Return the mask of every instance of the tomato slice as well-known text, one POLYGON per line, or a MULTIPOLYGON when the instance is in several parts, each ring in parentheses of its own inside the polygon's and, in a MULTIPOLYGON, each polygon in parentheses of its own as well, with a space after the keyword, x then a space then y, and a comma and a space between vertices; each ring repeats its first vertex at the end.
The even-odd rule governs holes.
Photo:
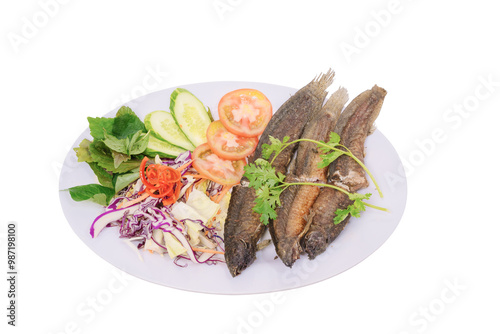
POLYGON ((262 133, 270 120, 272 116, 272 105, 265 95, 260 91, 253 89, 239 89, 234 91, 230 92, 223 96, 219 103, 218 108, 219 118, 228 131, 237 135, 245 137, 257 137, 262 133))
POLYGON ((193 167, 202 175, 222 185, 235 185, 239 182, 244 173, 244 167, 246 163, 245 159, 237 160, 226 160, 219 157, 212 151, 208 143, 204 143, 196 148, 192 154, 193 162, 193 167))
POLYGON ((231 160, 237 160, 242 159, 250 155, 255 150, 258 143, 258 137, 244 137, 236 135, 228 131, 224 126, 221 121, 214 121, 209 126, 207 130, 207 140, 210 147, 215 154, 224 159, 231 160))

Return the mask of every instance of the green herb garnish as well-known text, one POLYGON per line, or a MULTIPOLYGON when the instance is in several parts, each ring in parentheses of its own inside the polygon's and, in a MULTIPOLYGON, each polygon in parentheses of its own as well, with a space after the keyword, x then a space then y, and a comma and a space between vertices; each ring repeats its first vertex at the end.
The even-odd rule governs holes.
POLYGON ((285 182, 285 175, 279 172, 277 174, 272 164, 278 155, 290 145, 303 141, 307 141, 318 144, 319 149, 325 154, 321 155, 322 161, 319 163, 318 168, 323 168, 327 166, 340 156, 345 154, 354 158, 363 168, 369 174, 377 188, 382 198, 382 194, 372 175, 362 163, 344 146, 340 144, 340 138, 337 133, 331 132, 328 143, 307 139, 299 139, 289 142, 289 137, 284 137, 282 141, 271 136, 269 137, 272 144, 264 144, 262 156, 266 159, 258 159, 253 163, 249 164, 244 167, 245 172, 244 175, 249 181, 249 186, 255 189, 256 193, 255 205, 253 211, 260 214, 260 221, 265 225, 277 217, 276 208, 281 205, 280 196, 283 191, 290 186, 297 185, 307 185, 327 187, 335 189, 347 195, 353 203, 345 209, 337 209, 334 223, 338 224, 350 215, 354 217, 359 217, 361 212, 365 210, 366 206, 385 211, 389 210, 362 201, 369 199, 371 195, 370 193, 365 194, 351 193, 342 188, 329 184, 306 182, 285 182), (270 158, 274 152, 274 158, 270 161, 264 160, 270 158))
POLYGON ((94 140, 83 139, 77 148, 74 148, 79 162, 87 162, 96 175, 100 184, 94 184, 69 188, 73 200, 91 200, 103 205, 108 204, 114 194, 138 178, 138 169, 149 141, 150 133, 146 131, 145 125, 129 107, 123 106, 117 112, 114 118, 97 117, 97 118, 88 117, 90 133, 94 140))
POLYGON ((289 142, 289 137, 284 137, 282 141, 269 135, 271 144, 262 144, 263 149, 262 153, 263 159, 269 159, 274 152, 274 157, 270 162, 272 164, 278 155, 289 146, 296 143, 305 141, 317 144, 318 147, 324 154, 320 156, 323 160, 318 164, 318 168, 323 168, 329 165, 339 157, 344 154, 355 160, 365 171, 367 173, 374 184, 378 192, 380 197, 383 197, 382 191, 371 173, 363 163, 346 147, 340 143, 340 137, 336 132, 331 132, 329 136, 329 142, 320 141, 304 138, 299 139, 289 142))

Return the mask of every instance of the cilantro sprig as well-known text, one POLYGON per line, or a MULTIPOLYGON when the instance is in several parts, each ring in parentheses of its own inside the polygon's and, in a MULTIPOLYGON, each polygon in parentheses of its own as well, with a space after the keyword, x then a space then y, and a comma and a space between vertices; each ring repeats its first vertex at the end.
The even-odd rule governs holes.
POLYGON ((359 217, 361 212, 368 207, 388 212, 387 209, 373 205, 364 201, 371 197, 371 193, 362 194, 356 193, 351 193, 344 189, 335 185, 309 182, 285 182, 285 175, 276 171, 272 164, 278 155, 289 146, 297 142, 306 141, 316 143, 323 154, 321 155, 322 161, 318 164, 318 168, 324 168, 340 156, 344 154, 348 155, 357 161, 370 176, 375 184, 380 195, 382 197, 381 191, 368 169, 344 146, 340 144, 340 136, 333 131, 329 137, 329 141, 327 142, 308 139, 298 139, 290 142, 288 137, 284 137, 282 141, 271 136, 268 136, 272 144, 264 144, 262 155, 264 159, 259 158, 253 163, 248 164, 244 168, 245 172, 244 175, 249 181, 249 186, 255 189, 256 193, 256 199, 253 211, 260 214, 260 220, 262 224, 268 225, 270 221, 277 218, 276 208, 281 205, 280 196, 283 191, 290 186, 297 185, 307 185, 329 187, 337 190, 347 195, 352 202, 346 209, 336 209, 334 220, 334 224, 339 224, 350 215, 354 217, 359 217), (273 153, 274 155, 273 159, 269 161, 265 159, 269 159, 273 153))
POLYGON ((276 207, 281 205, 280 198, 280 194, 290 185, 284 182, 285 175, 280 172, 276 173, 275 168, 267 161, 263 159, 258 159, 253 163, 249 164, 244 167, 245 172, 244 175, 249 179, 249 186, 256 190, 256 202, 253 210, 261 215, 259 220, 266 226, 269 222, 277 217, 275 209, 276 207))
POLYGON ((349 149, 340 143, 340 137, 336 132, 331 132, 329 136, 329 141, 327 142, 314 140, 305 138, 301 138, 290 142, 290 138, 286 135, 282 141, 269 135, 269 138, 272 144, 262 144, 263 149, 262 154, 263 159, 269 159, 274 154, 273 159, 269 162, 272 164, 278 155, 284 150, 291 145, 300 142, 310 142, 316 144, 323 154, 321 155, 322 161, 318 164, 318 168, 323 168, 328 166, 339 157, 345 154, 355 160, 364 170, 369 176, 378 191, 380 197, 383 197, 382 191, 371 172, 368 169, 349 149))

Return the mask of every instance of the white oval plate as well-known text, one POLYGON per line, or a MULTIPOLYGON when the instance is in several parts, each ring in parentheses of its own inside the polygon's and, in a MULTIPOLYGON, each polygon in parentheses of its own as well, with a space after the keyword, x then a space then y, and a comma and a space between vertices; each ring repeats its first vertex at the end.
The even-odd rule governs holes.
MULTIPOLYGON (((378 130, 366 139, 367 155, 364 162, 374 175, 384 194, 384 199, 379 198, 373 184, 364 191, 373 193, 370 203, 388 208, 390 214, 369 208, 357 219, 353 218, 341 234, 329 247, 326 252, 311 261, 305 256, 299 259, 291 269, 285 266, 276 256, 273 244, 258 252, 256 261, 239 276, 232 278, 225 264, 210 265, 189 263, 186 268, 177 267, 169 257, 141 251, 144 262, 138 256, 123 240, 118 238, 118 228, 107 228, 95 239, 91 238, 89 231, 92 222, 104 209, 93 202, 74 202, 67 191, 60 191, 60 199, 63 211, 71 227, 84 243, 105 260, 120 269, 139 278, 168 287, 197 292, 225 294, 244 294, 272 292, 305 286, 335 276, 361 262, 381 246, 393 232, 401 219, 405 207, 407 194, 406 178, 401 175, 402 163, 391 143, 378 130)), ((260 90, 269 98, 275 111, 297 90, 293 88, 262 83, 246 82, 209 82, 182 86, 190 91, 211 109, 213 116, 217 119, 217 106, 221 97, 228 92, 240 88, 252 88, 260 90)), ((86 163, 77 163, 75 152, 71 149, 68 153, 61 171, 59 189, 67 189, 73 186, 97 182, 96 177, 86 163)), ((157 110, 169 110, 170 94, 176 88, 170 88, 135 99, 126 104, 142 119, 150 112, 157 110)), ((88 128, 75 141, 72 147, 77 147, 83 138, 92 139, 88 128)), ((105 117, 114 117, 118 108, 105 115, 105 117)))

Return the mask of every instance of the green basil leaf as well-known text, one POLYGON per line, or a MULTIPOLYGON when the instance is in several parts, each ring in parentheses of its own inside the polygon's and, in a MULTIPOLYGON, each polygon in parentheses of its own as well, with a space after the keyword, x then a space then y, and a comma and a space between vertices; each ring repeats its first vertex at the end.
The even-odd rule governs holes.
POLYGON ((73 200, 78 201, 90 200, 95 202, 101 205, 107 205, 112 198, 115 194, 114 189, 110 188, 97 184, 90 184, 86 185, 76 186, 69 189, 70 195, 73 200))

